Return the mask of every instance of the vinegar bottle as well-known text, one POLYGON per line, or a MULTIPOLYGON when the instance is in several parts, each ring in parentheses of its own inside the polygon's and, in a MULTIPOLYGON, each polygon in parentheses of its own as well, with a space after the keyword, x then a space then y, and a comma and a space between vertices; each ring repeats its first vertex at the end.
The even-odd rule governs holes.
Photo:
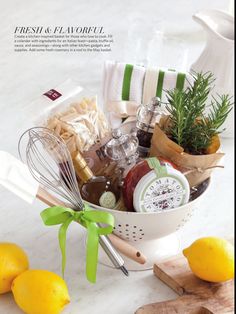
POLYGON ((82 182, 80 189, 81 195, 83 199, 93 204, 107 208, 111 209, 115 207, 120 197, 120 189, 117 183, 113 181, 107 176, 95 176, 80 153, 77 153, 73 159, 73 162, 76 174, 82 182))

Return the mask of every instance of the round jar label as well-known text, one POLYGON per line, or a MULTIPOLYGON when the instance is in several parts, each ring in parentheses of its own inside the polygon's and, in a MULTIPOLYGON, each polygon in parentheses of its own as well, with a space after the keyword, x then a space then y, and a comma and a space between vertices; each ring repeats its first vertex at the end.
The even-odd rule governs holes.
POLYGON ((106 208, 110 208, 111 209, 115 207, 116 203, 116 199, 115 194, 110 191, 106 191, 108 192, 104 192, 101 196, 99 200, 100 207, 101 206, 106 208))
POLYGON ((142 178, 137 185, 134 192, 134 207, 136 211, 143 212, 160 212, 164 210, 174 208, 180 206, 184 204, 188 201, 189 196, 189 192, 185 183, 182 179, 170 174, 163 177, 157 177, 155 171, 151 171, 142 178))

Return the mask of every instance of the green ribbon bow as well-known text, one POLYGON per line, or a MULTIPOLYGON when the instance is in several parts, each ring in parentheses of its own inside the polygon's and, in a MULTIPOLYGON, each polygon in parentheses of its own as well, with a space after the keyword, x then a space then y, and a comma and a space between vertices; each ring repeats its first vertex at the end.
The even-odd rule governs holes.
POLYGON ((72 209, 59 206, 50 207, 41 212, 41 216, 44 224, 48 226, 57 225, 61 224, 58 235, 59 241, 62 257, 62 272, 64 277, 65 266, 66 264, 66 233, 69 226, 72 221, 75 221, 79 223, 87 229, 87 239, 86 262, 86 272, 87 278, 90 282, 94 283, 96 282, 96 278, 98 255, 99 235, 107 235, 112 233, 114 225, 114 218, 111 214, 106 212, 93 210, 86 204, 84 204, 84 209, 81 211, 76 211, 72 209), (106 225, 106 227, 101 227, 96 224, 99 223, 106 225))

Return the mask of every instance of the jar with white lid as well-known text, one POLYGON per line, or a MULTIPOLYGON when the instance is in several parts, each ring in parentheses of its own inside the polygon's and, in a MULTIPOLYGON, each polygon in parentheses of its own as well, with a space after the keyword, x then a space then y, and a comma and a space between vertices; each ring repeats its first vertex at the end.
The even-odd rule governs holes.
POLYGON ((140 162, 129 171, 124 181, 123 188, 123 196, 125 205, 129 211, 146 212, 159 212, 184 205, 189 201, 190 191, 189 183, 184 175, 179 171, 171 166, 171 164, 160 161, 155 157, 151 157, 140 162))

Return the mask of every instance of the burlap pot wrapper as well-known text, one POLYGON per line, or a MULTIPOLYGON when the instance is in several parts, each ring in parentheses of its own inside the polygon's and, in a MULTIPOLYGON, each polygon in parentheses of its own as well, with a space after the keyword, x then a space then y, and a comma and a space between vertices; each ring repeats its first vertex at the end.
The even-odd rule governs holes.
POLYGON ((163 132, 158 124, 156 124, 154 129, 153 138, 152 136, 150 155, 152 157, 160 157, 165 158, 177 165, 181 171, 185 174, 188 180, 191 187, 198 185, 211 176, 212 170, 217 167, 223 167, 218 164, 220 160, 224 155, 224 153, 218 153, 203 155, 192 155, 185 153, 183 148, 174 142, 163 132))

